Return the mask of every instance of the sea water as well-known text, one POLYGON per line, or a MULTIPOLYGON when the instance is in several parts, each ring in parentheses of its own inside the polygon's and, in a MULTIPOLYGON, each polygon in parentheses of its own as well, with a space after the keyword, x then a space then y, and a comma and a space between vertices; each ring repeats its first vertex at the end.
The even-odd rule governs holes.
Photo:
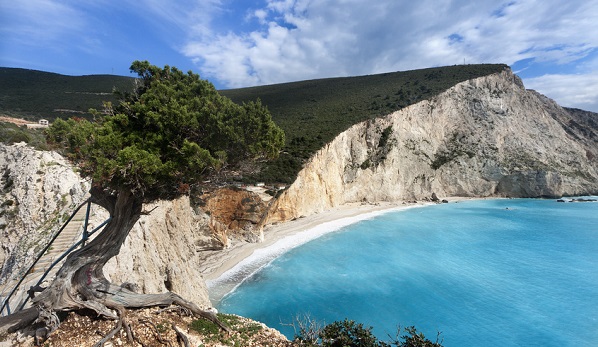
POLYGON ((288 250, 242 281, 241 285, 221 299, 216 307, 222 312, 239 314, 265 323, 292 338, 295 332, 291 324, 296 316, 308 315, 315 320, 327 323, 347 318, 373 327, 374 334, 383 341, 395 336, 398 326, 414 326, 434 342, 439 332, 443 346, 598 346, 598 203, 527 199, 469 200, 384 214, 336 229, 302 245, 288 250))

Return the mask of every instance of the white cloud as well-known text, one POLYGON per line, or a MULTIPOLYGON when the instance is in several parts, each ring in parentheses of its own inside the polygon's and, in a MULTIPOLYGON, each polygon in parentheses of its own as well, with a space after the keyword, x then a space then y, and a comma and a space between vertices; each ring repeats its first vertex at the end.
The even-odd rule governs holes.
POLYGON ((533 89, 555 100, 559 105, 567 107, 573 107, 591 111, 598 112, 598 87, 598 72, 583 74, 549 74, 533 78, 524 79, 525 88, 533 89))
MULTIPOLYGON (((257 18, 260 24, 266 24, 266 20, 268 13, 266 10, 262 9, 257 9, 259 10, 255 10, 252 14, 253 17, 257 18)), ((252 17, 248 18, 251 19, 251 18, 252 17)))
MULTIPOLYGON (((160 18, 163 23, 174 25, 183 32, 190 31, 195 35, 203 36, 212 34, 213 19, 221 14, 225 11, 223 0, 204 0, 200 1, 190 0, 165 1, 161 0, 129 0, 131 9, 145 9, 150 16, 160 18)), ((172 35, 172 30, 166 32, 172 35)))
POLYGON ((594 24, 598 15, 598 1, 522 0, 497 2, 493 0, 467 1, 463 0, 451 1, 424 0, 409 2, 390 0, 367 1, 359 0, 269 0, 264 7, 251 10, 258 29, 252 32, 230 31, 195 36, 183 49, 184 54, 196 60, 202 72, 230 87, 235 87, 323 77, 366 74, 464 63, 503 63, 512 64, 523 59, 531 58, 538 62, 566 64, 583 58, 598 46, 598 27, 594 24))

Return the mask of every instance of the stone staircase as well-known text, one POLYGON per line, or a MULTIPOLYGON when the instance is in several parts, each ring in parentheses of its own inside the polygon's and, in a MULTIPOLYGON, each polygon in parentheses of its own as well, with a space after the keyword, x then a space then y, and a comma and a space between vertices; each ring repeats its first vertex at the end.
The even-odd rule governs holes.
MULTIPOLYGON (((73 218, 57 238, 53 242, 49 249, 35 265, 34 269, 28 274, 28 277, 35 278, 40 278, 43 274, 58 257, 59 257, 81 238, 81 235, 85 220, 86 212, 85 205, 77 212, 73 218)), ((57 271, 60 267, 58 263, 46 277, 49 280, 57 271)))
MULTIPOLYGON (((77 242, 81 239, 86 213, 86 208, 84 205, 75 215, 54 241, 46 252, 35 265, 32 270, 28 273, 16 292, 10 300, 10 309, 14 312, 27 296, 27 290, 38 282, 46 271, 51 265, 56 260, 66 251, 77 242)), ((61 262, 54 266, 46 276, 41 286, 47 285, 52 279, 61 266, 61 262)), ((16 278, 5 285, 5 289, 10 290, 17 283, 20 278, 16 278)))

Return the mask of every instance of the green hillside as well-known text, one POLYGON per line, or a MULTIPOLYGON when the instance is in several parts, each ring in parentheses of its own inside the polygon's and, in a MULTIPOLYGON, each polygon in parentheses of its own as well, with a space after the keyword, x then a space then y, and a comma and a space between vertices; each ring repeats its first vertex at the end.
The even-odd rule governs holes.
MULTIPOLYGON (((260 174, 246 179, 263 181, 288 183, 292 182, 306 159, 341 132, 357 122, 385 115, 417 102, 431 97, 462 81, 502 71, 508 66, 501 64, 485 64, 481 65, 460 65, 355 77, 331 78, 219 91, 224 95, 239 103, 260 98, 269 109, 275 122, 282 127, 286 135, 286 146, 278 160, 267 164, 260 174)), ((103 101, 114 101, 111 91, 115 88, 122 91, 131 90, 134 78, 105 75, 95 75, 74 77, 24 69, 0 68, 0 114, 34 120, 41 118, 53 119, 57 117, 88 116, 88 108, 100 109, 103 101)))
POLYGON ((463 81, 499 72, 508 67, 502 64, 484 64, 482 65, 462 65, 353 77, 321 79, 247 88, 219 91, 224 95, 239 103, 260 98, 269 109, 275 122, 285 130, 287 144, 284 152, 276 162, 269 164, 256 179, 268 182, 292 182, 306 159, 337 135, 357 122, 385 115, 422 100, 427 99, 463 81))
POLYGON ((89 108, 101 109, 103 101, 111 101, 115 100, 112 92, 114 88, 121 90, 129 90, 133 88, 134 78, 110 75, 69 76, 39 71, 14 68, 0 68, 0 114, 31 120, 36 120, 41 118, 52 119, 59 117, 66 118, 74 116, 84 117, 91 116, 88 112, 89 108))

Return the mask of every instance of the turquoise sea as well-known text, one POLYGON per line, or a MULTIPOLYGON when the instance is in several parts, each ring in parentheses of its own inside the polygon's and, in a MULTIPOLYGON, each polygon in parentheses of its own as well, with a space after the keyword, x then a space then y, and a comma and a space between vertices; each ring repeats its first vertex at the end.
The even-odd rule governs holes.
POLYGON ((257 272, 249 272, 234 280, 242 283, 219 301, 217 308, 222 312, 243 315, 263 322, 292 338, 295 331, 289 325, 295 316, 309 314, 311 318, 327 323, 348 318, 374 327, 373 332, 381 339, 387 340, 389 335, 394 337, 397 326, 414 326, 434 341, 439 331, 445 347, 468 346, 598 346, 598 203, 529 199, 494 199, 466 201, 391 212, 344 226, 327 225, 328 232, 310 241, 279 253, 257 272))

